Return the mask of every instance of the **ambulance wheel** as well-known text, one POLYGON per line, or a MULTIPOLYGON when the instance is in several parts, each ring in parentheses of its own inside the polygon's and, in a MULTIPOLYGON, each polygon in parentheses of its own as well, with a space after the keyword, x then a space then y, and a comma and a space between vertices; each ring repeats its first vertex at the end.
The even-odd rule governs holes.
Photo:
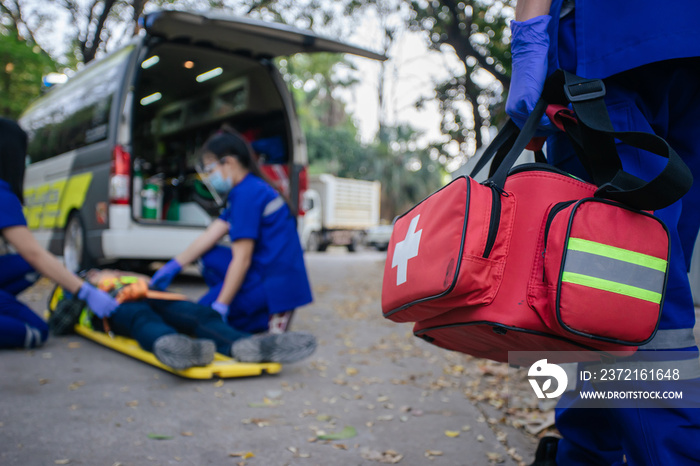
POLYGON ((63 251, 64 265, 71 271, 76 272, 88 268, 91 261, 87 251, 85 227, 82 220, 77 212, 73 212, 69 217, 65 229, 63 251))
POLYGON ((321 251, 321 241, 320 236, 318 232, 311 232, 307 240, 306 247, 306 251, 321 251))

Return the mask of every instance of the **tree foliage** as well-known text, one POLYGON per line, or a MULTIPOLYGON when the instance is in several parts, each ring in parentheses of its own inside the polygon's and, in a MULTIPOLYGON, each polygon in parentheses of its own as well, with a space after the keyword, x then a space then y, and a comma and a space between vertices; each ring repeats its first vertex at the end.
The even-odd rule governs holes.
POLYGON ((442 184, 444 169, 428 148, 421 148, 417 141, 420 134, 407 125, 396 127, 381 125, 377 138, 371 143, 365 144, 360 141, 357 129, 345 109, 345 104, 337 95, 337 90, 350 88, 358 82, 356 70, 348 60, 341 55, 329 54, 298 55, 280 60, 278 65, 288 83, 295 100, 302 128, 305 133, 311 173, 329 173, 343 177, 380 181, 382 185, 382 218, 390 220, 424 198, 442 184))
MULTIPOLYGON (((375 0, 339 0, 335 2, 324 0, 3 0, 0 6, 0 22, 7 29, 17 31, 12 47, 23 44, 24 49, 11 48, 12 57, 21 57, 23 72, 31 74, 33 85, 51 64, 50 53, 61 66, 75 69, 124 43, 139 30, 139 17, 157 8, 174 8, 192 10, 220 9, 226 13, 291 24, 333 37, 347 37, 359 20, 346 14, 365 6, 377 6, 381 18, 399 12, 402 25, 412 11, 411 25, 415 28, 431 26, 434 33, 448 23, 427 21, 430 4, 420 13, 417 2, 398 0, 379 2, 375 0), (48 43, 47 38, 57 16, 70 20, 63 37, 48 43)), ((356 85, 358 77, 350 61, 339 55, 322 54, 314 56, 299 56, 277 61, 293 93, 306 137, 312 170, 328 172, 341 176, 382 181, 384 191, 384 218, 391 218, 441 185, 444 172, 434 148, 420 148, 417 143, 419 136, 410 126, 387 125, 383 118, 377 139, 371 144, 363 144, 338 92, 356 85)), ((395 21, 391 27, 385 22, 385 39, 382 46, 387 51, 393 42, 397 28, 395 21)), ((11 85, 29 99, 38 95, 38 88, 22 90, 14 81, 11 85)), ((13 100, 11 111, 16 113, 26 105, 26 100, 13 100)), ((488 49, 488 44, 475 42, 472 48, 477 51, 488 49)), ((486 60, 480 68, 498 68, 498 61, 490 64, 486 60)), ((447 30, 445 44, 451 44, 451 30, 447 30)), ((10 48, 10 41, 2 37, 4 50, 10 48)), ((378 97, 382 102, 384 90, 380 87, 378 97)), ((498 42, 498 37, 487 32, 487 36, 498 42)), ((452 92, 447 89, 438 96, 452 92)))
POLYGON ((451 141, 457 142, 463 151, 473 151, 468 145, 471 138, 478 149, 482 144, 482 129, 497 123, 503 116, 501 92, 510 86, 510 38, 506 21, 513 15, 508 1, 486 0, 410 0, 411 9, 410 28, 425 32, 430 49, 441 51, 446 47, 452 49, 464 66, 464 74, 452 77, 444 82, 436 84, 435 92, 443 118, 441 125, 443 133, 449 135, 451 141))
POLYGON ((17 118, 28 104, 30 100, 40 93, 42 85, 42 77, 48 73, 55 70, 55 65, 49 56, 29 40, 24 40, 15 28, 0 27, 0 78, 0 114, 12 118, 17 118))
MULTIPOLYGON (((419 108, 429 100, 437 100, 442 118, 440 131, 448 137, 444 143, 435 145, 443 155, 448 157, 456 153, 471 154, 482 145, 482 132, 490 126, 498 124, 504 117, 502 94, 510 86, 510 37, 507 22, 513 15, 512 0, 393 0, 398 3, 393 12, 404 17, 410 30, 422 32, 429 49, 442 53, 454 53, 461 63, 463 71, 442 82, 435 82, 434 92, 416 103, 419 108), (458 150, 447 150, 456 145, 458 150)), ((386 15, 386 0, 350 0, 347 7, 352 11, 374 8, 386 15)), ((387 37, 397 31, 386 29, 387 37)))

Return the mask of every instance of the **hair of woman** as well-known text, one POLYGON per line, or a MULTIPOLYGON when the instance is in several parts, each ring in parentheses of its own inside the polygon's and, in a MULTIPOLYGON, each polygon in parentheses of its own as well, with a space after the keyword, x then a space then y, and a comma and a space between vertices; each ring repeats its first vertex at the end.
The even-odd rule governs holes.
POLYGON ((23 186, 27 145, 27 135, 15 121, 5 118, 0 117, 0 179, 8 183, 12 192, 23 202, 23 186))

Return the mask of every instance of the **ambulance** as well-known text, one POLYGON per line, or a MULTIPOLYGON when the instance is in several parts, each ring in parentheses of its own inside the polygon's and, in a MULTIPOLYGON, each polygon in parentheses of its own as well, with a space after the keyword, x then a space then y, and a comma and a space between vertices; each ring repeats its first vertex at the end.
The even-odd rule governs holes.
POLYGON ((28 134, 28 165, 25 178, 25 213, 29 227, 48 250, 62 257, 67 266, 75 271, 100 263, 122 260, 147 262, 172 258, 194 240, 219 212, 223 203, 197 171, 200 148, 207 138, 226 125, 246 136, 259 156, 264 171, 289 200, 299 214, 300 198, 307 185, 307 159, 305 143, 289 89, 271 60, 303 52, 348 53, 380 61, 386 56, 284 25, 263 22, 211 12, 160 11, 146 15, 142 20, 143 32, 123 48, 85 67, 71 78, 35 101, 20 118, 20 124, 28 134))

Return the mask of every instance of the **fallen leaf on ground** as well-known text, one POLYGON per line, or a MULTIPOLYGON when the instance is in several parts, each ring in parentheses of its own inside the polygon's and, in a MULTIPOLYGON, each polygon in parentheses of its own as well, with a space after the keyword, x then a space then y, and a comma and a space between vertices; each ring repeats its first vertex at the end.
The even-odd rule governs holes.
POLYGON ((181 432, 182 437, 183 436, 190 437, 194 435, 192 432, 187 431, 185 432, 181 432))
POLYGON ((234 452, 236 453, 231 453, 230 452, 229 457, 239 457, 245 459, 247 459, 255 457, 255 455, 251 452, 234 452))
POLYGON ((529 421, 526 421, 526 430, 531 434, 535 435, 551 426, 555 425, 555 414, 552 410, 552 412, 546 413, 543 417, 534 419, 530 419, 529 421))
POLYGON ((149 433, 147 437, 150 439, 157 440, 169 440, 173 438, 173 437, 169 435, 157 434, 153 433, 149 433))
POLYGON ((439 450, 427 450, 424 455, 428 458, 430 458, 443 455, 443 452, 439 450))
POLYGON ((40 385, 44 385, 50 382, 50 379, 42 378, 43 379, 39 379, 39 383, 40 385))
POLYGON ((302 453, 295 447, 288 447, 287 449, 291 452, 293 453, 294 457, 301 458, 308 458, 312 456, 308 453, 302 453))
POLYGON ((491 462, 501 463, 505 461, 499 453, 491 452, 487 452, 486 455, 490 462, 491 462))
POLYGON ((402 459, 404 456, 393 450, 387 450, 383 452, 368 449, 366 447, 361 450, 361 455, 363 459, 374 461, 387 464, 398 464, 402 459))
POLYGON ((80 342, 69 342, 67 346, 68 348, 73 349, 80 348, 81 345, 80 342))
POLYGON ((58 465, 64 465, 69 464, 70 460, 71 459, 58 459, 60 460, 55 460, 54 463, 58 465))
POLYGON ((214 387, 216 387, 218 388, 223 386, 224 385, 224 381, 221 379, 214 383, 214 387))
POLYGON ((356 429, 352 426, 345 426, 343 430, 339 432, 326 434, 318 435, 318 440, 341 440, 356 437, 357 433, 356 429))
POLYGON ((446 430, 445 433, 445 435, 451 438, 454 438, 459 437, 460 433, 460 431, 454 431, 446 430))
POLYGON ((250 407, 257 408, 266 408, 278 406, 284 403, 280 400, 273 400, 266 397, 265 396, 262 403, 256 402, 248 403, 249 408, 250 407))
POLYGON ((248 419, 243 419, 241 422, 244 424, 254 424, 258 426, 259 427, 266 427, 270 425, 271 421, 267 419, 259 418, 252 418, 248 419))
POLYGON ((139 401, 138 400, 134 400, 132 401, 126 402, 126 406, 131 407, 137 407, 139 405, 139 401))
POLYGON ((85 385, 85 382, 83 381, 77 381, 68 386, 69 390, 75 390, 84 385, 85 385))

